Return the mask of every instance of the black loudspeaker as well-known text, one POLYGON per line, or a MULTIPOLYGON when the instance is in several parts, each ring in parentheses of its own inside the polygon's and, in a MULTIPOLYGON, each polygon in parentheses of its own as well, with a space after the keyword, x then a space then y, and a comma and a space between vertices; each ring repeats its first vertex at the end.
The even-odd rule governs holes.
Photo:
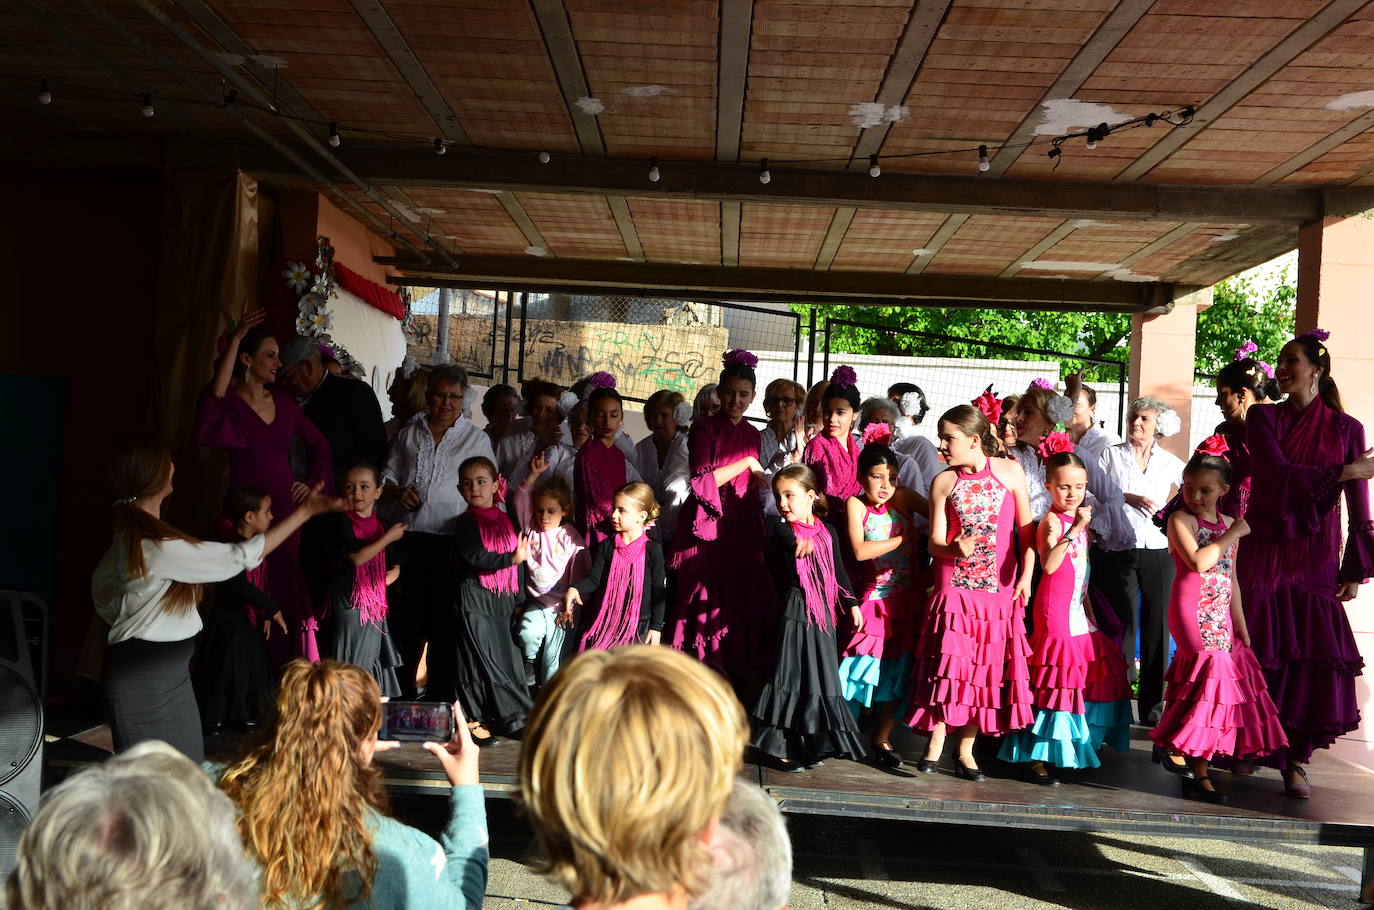
POLYGON ((35 649, 41 662, 46 660, 47 612, 42 601, 30 594, 12 591, 0 591, 0 882, 13 870, 19 838, 38 807, 42 761, 43 719, 42 683, 35 673, 35 649))

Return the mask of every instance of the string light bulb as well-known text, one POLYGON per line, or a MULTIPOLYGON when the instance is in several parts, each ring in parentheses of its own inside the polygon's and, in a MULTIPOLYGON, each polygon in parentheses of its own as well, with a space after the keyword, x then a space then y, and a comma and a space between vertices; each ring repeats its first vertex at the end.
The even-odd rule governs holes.
POLYGON ((650 166, 648 173, 648 178, 650 182, 656 183, 660 181, 661 175, 657 157, 651 157, 650 166))
POLYGON ((433 142, 434 149, 436 156, 444 156, 448 150, 443 139, 437 137, 433 142))
POLYGON ((869 160, 870 164, 868 171, 870 177, 876 178, 880 176, 882 172, 881 168, 879 164, 878 155, 875 154, 870 156, 869 160))
POLYGON ((329 126, 328 143, 330 147, 337 148, 341 145, 341 138, 338 132, 338 126, 336 122, 330 122, 329 126))
POLYGON ((978 168, 979 172, 987 172, 990 168, 990 161, 988 148, 985 144, 978 147, 978 168))
POLYGON ((143 117, 148 118, 152 118, 156 112, 152 100, 152 96, 149 92, 142 95, 142 105, 141 112, 143 117))
POLYGON ((766 185, 770 183, 772 178, 771 174, 768 168, 768 159, 765 158, 761 160, 758 178, 760 183, 766 185))
POLYGON ((45 79, 41 81, 40 90, 37 96, 38 103, 45 105, 51 104, 53 97, 49 87, 49 82, 45 79))
POLYGON ((537 159, 540 164, 549 164, 551 160, 551 155, 547 150, 542 150, 537 154, 537 159))

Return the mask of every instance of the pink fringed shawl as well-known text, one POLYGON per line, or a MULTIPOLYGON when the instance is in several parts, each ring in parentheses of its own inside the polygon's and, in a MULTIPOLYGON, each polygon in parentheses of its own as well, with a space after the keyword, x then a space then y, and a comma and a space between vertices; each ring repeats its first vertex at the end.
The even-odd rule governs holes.
POLYGON ((642 534, 633 542, 626 544, 618 534, 614 536, 614 549, 601 600, 601 607, 595 623, 585 634, 579 650, 603 650, 632 643, 636 638, 641 617, 648 535, 642 534))
MULTIPOLYGON (((476 519, 483 548, 492 553, 510 553, 516 550, 518 542, 513 526, 505 513, 495 506, 482 508, 469 506, 468 512, 476 519)), ((483 588, 498 594, 516 594, 519 590, 519 574, 516 566, 512 565, 478 575, 483 588)))
MULTIPOLYGON (((388 610, 386 595, 386 558, 384 548, 366 562, 356 566, 350 606, 360 611, 362 623, 375 625, 386 617, 388 610)), ((376 514, 363 518, 349 511, 348 515, 354 538, 370 543, 381 537, 385 530, 376 514)))
POLYGON ((824 627, 832 626, 835 620, 835 606, 838 600, 839 588, 834 569, 834 555, 831 537, 824 522, 813 518, 812 524, 792 523, 790 527, 799 541, 811 541, 813 550, 807 555, 795 561, 806 604, 809 623, 824 627))

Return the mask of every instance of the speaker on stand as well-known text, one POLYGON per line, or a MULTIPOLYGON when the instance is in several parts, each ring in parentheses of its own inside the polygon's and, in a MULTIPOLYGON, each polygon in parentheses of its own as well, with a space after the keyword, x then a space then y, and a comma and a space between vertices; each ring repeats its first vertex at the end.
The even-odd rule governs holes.
POLYGON ((47 608, 43 602, 31 594, 14 591, 0 591, 0 880, 4 879, 14 867, 19 838, 38 807, 42 765, 43 725, 43 679, 46 675, 48 628, 47 608), (40 671, 35 673, 35 649, 40 671))

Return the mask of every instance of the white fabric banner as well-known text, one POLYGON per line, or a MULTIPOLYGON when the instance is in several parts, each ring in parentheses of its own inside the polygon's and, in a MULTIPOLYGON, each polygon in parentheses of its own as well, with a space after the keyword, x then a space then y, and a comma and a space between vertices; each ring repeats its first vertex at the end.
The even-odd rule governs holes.
POLYGON ((378 310, 341 287, 336 287, 329 303, 333 321, 330 335, 346 348, 365 370, 365 380, 373 390, 379 402, 384 418, 391 417, 391 405, 386 392, 406 353, 406 343, 400 321, 378 310))

